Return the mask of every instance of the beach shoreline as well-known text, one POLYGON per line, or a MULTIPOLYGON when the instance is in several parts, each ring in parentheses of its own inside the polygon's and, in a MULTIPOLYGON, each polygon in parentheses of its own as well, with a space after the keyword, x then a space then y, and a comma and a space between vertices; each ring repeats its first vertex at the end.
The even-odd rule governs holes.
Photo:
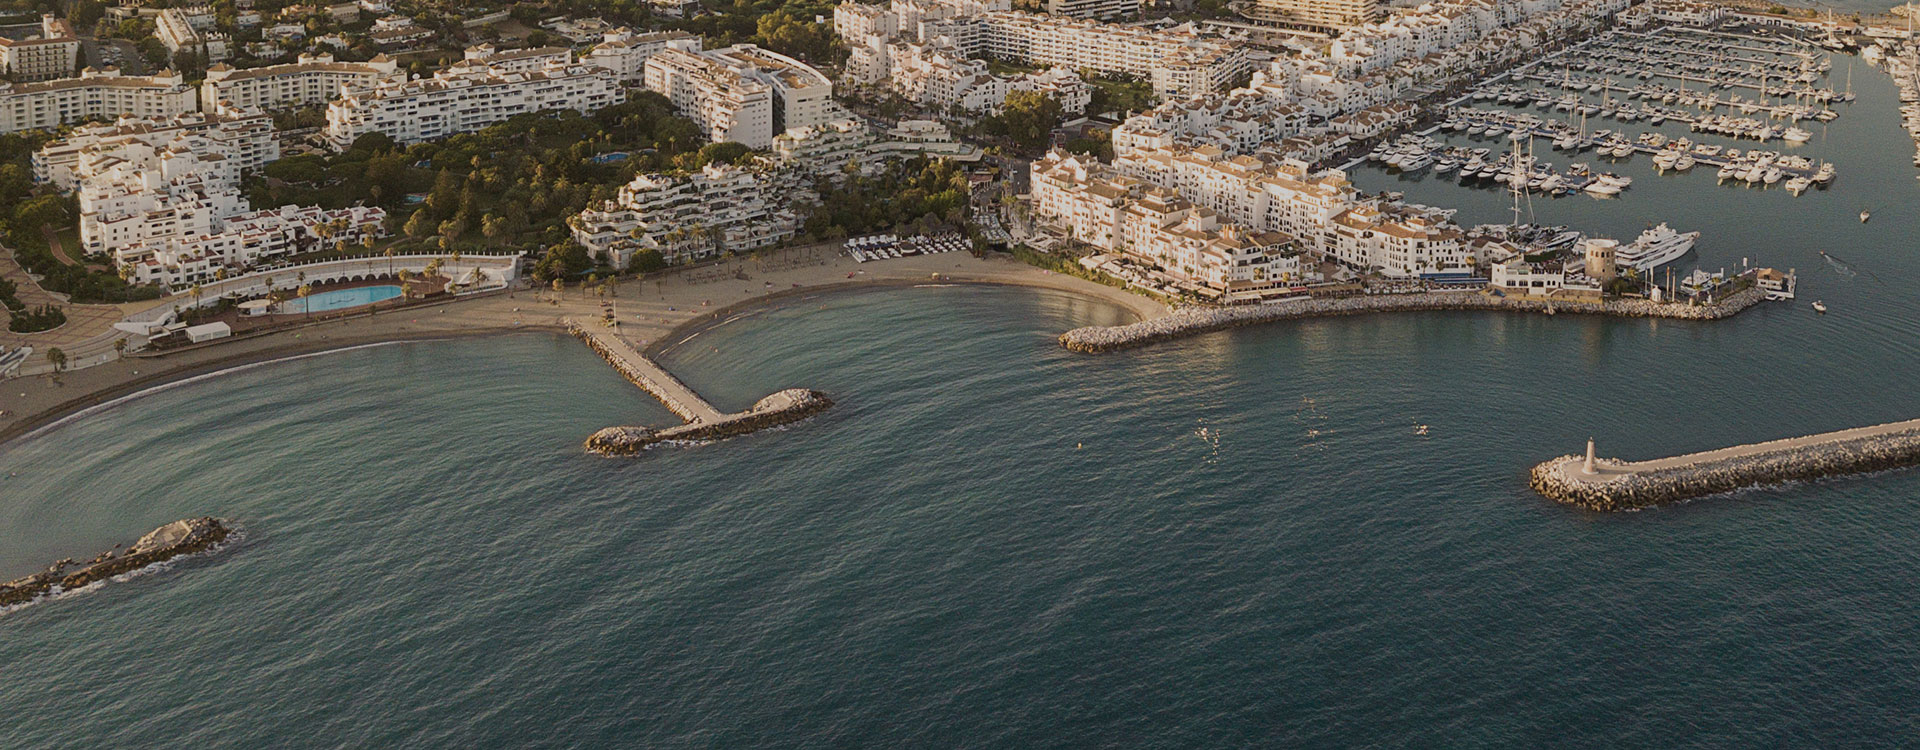
POLYGON ((20 377, 0 382, 0 451, 21 437, 73 415, 118 399, 168 384, 246 366, 369 345, 540 332, 565 335, 564 318, 588 319, 601 315, 602 301, 616 305, 623 329, 646 340, 649 357, 672 340, 741 311, 776 306, 818 294, 942 285, 980 285, 1050 290, 1115 304, 1143 321, 1171 312, 1158 302, 1114 288, 1003 258, 976 259, 965 253, 920 256, 859 264, 836 253, 811 266, 764 271, 745 261, 739 265, 748 278, 696 283, 674 277, 623 280, 612 299, 588 296, 575 287, 558 294, 543 289, 521 289, 507 295, 452 300, 409 308, 323 321, 247 339, 159 356, 127 358, 61 374, 20 377))

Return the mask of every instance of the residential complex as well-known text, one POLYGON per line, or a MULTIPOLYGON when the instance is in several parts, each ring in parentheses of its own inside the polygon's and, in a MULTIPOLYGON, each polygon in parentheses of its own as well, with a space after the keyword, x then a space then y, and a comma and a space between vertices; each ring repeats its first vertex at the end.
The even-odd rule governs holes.
POLYGON ((1384 14, 1384 8, 1380 0, 1252 0, 1243 11, 1249 19, 1289 27, 1320 30, 1342 30, 1381 20, 1384 14))
POLYGON ((892 92, 923 108, 939 112, 962 112, 970 114, 999 114, 1008 95, 1016 91, 1034 91, 1055 99, 1067 114, 1081 114, 1091 100, 1092 88, 1071 68, 1056 66, 1042 71, 1005 76, 993 75, 985 61, 965 56, 949 45, 941 43, 901 42, 886 45, 882 55, 867 57, 871 63, 857 70, 849 69, 849 78, 869 75, 870 79, 855 79, 862 83, 884 82, 892 92))
POLYGON ((1228 302, 1280 295, 1304 280, 1304 264, 1298 241, 1286 232, 1257 230, 1224 221, 1218 211, 1191 203, 1169 189, 1130 177, 1085 157, 1054 152, 1032 164, 1032 205, 1035 216, 1064 230, 1070 239, 1122 256, 1168 284, 1228 302))
POLYGON ((636 252, 656 251, 672 262, 769 246, 791 239, 796 233, 800 217, 780 197, 785 191, 774 190, 774 176, 766 170, 715 163, 694 174, 650 174, 638 176, 618 191, 617 199, 586 210, 569 220, 574 238, 589 249, 598 260, 625 269, 636 252))
POLYGON ((332 146, 345 150, 360 136, 380 132, 400 143, 412 143, 476 130, 519 114, 561 109, 589 112, 622 101, 624 97, 611 71, 584 65, 554 63, 537 70, 514 72, 462 63, 443 70, 431 78, 408 81, 381 81, 361 86, 348 85, 327 110, 326 138, 332 146))
POLYGON ((687 51, 698 52, 703 48, 701 38, 684 32, 672 31, 637 33, 625 28, 606 32, 602 41, 583 55, 582 59, 584 63, 610 70, 622 85, 636 86, 644 83, 645 62, 652 56, 673 46, 687 51))
POLYGON ((40 21, 40 34, 19 39, 0 37, 0 72, 13 82, 29 82, 63 78, 73 75, 77 65, 81 44, 67 20, 44 14, 40 21))
POLYGON ((155 35, 172 54, 184 51, 206 55, 207 59, 213 61, 226 60, 229 56, 228 37, 215 31, 215 17, 212 9, 205 6, 168 8, 161 10, 155 18, 155 35))
POLYGON ((750 45, 737 45, 723 49, 702 51, 675 43, 645 60, 644 79, 646 87, 667 97, 685 116, 694 121, 713 142, 735 141, 754 148, 769 148, 775 136, 788 130, 822 124, 842 115, 832 100, 832 82, 820 72, 797 60, 750 45))
POLYGON ((84 128, 71 138, 46 145, 35 158, 35 166, 45 179, 77 188, 80 212, 79 233, 83 252, 108 254, 129 280, 178 288, 244 271, 272 259, 317 248, 331 242, 354 242, 384 233, 384 210, 359 206, 336 210, 291 206, 258 211, 250 207, 238 188, 244 171, 278 157, 270 120, 258 112, 241 115, 145 121, 127 119, 113 125, 84 128))
POLYGON ((54 127, 91 118, 110 118, 126 115, 145 117, 168 117, 197 110, 197 93, 177 72, 165 71, 153 76, 121 76, 114 67, 103 70, 88 68, 79 77, 18 84, 0 83, 0 133, 54 127))
POLYGON ((330 53, 301 53, 295 63, 240 69, 236 69, 222 63, 211 66, 201 87, 202 106, 209 112, 224 108, 282 110, 323 104, 338 96, 343 86, 350 88, 371 88, 381 84, 402 82, 407 77, 394 60, 382 54, 366 62, 337 62, 330 53))
POLYGON ((61 139, 47 143, 33 155, 32 162, 35 180, 52 184, 64 191, 77 190, 83 181, 127 160, 162 168, 162 173, 211 172, 224 179, 237 180, 239 173, 255 170, 279 158, 280 151, 271 117, 262 111, 229 111, 217 114, 195 112, 163 118, 123 117, 113 122, 81 125, 61 139), (180 158, 210 163, 187 168, 165 165, 180 158))
POLYGON ((1046 0, 1045 9, 1048 14, 1077 18, 1113 21, 1129 18, 1139 14, 1141 7, 1141 0, 1046 0))
POLYGON ((1156 93, 1166 97, 1186 97, 1224 89, 1250 72, 1248 57, 1240 47, 1201 36, 1189 26, 1157 29, 1040 14, 981 8, 979 4, 931 2, 927 0, 895 0, 887 12, 873 10, 874 6, 842 6, 836 10, 836 27, 851 51, 847 69, 862 80, 878 80, 892 72, 897 52, 891 45, 896 40, 936 43, 960 58, 993 58, 1036 65, 1132 76, 1150 83, 1156 93))

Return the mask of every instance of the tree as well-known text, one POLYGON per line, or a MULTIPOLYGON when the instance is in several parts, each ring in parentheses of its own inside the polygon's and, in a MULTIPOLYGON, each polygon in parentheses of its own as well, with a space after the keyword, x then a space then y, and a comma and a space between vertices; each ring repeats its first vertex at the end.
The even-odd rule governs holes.
POLYGON ((1062 112, 1060 104, 1050 97, 1035 91, 1017 91, 1008 95, 999 119, 1004 125, 1008 137, 1024 149, 1031 151, 1044 148, 1051 133, 1060 123, 1062 112))
POLYGON ((56 373, 63 371, 68 360, 65 352, 61 348, 54 347, 47 350, 46 355, 47 359, 54 367, 56 373))
POLYGON ((704 167, 711 163, 740 164, 751 155, 752 149, 744 144, 728 141, 729 142, 711 143, 700 148, 695 157, 695 166, 704 167))
POLYGON ((303 302, 302 306, 307 318, 311 318, 311 310, 310 306, 307 302, 307 298, 312 294, 312 288, 310 284, 302 284, 297 291, 297 295, 303 302))
POLYGON ((410 238, 416 240, 422 239, 433 230, 432 220, 427 214, 427 209, 419 209, 412 214, 403 227, 404 233, 410 238))

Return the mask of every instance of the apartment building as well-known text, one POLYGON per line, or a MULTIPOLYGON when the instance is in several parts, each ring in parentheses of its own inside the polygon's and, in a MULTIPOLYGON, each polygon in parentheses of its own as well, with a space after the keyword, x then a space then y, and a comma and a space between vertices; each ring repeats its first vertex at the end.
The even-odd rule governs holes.
POLYGON ((787 193, 773 189, 775 176, 766 171, 724 164, 710 164, 697 173, 685 175, 657 174, 639 175, 619 190, 616 199, 586 210, 568 220, 575 240, 586 246, 597 259, 625 269, 636 252, 658 251, 670 262, 679 263, 724 252, 736 252, 774 245, 791 239, 797 233, 799 217, 776 197, 787 193))
POLYGON ((385 211, 377 207, 354 206, 338 209, 290 205, 277 208, 241 212, 221 219, 217 230, 196 234, 175 234, 133 241, 115 252, 116 262, 126 269, 135 283, 154 283, 177 289, 217 279, 223 269, 234 275, 282 257, 331 247, 338 243, 353 245, 385 235, 385 211))
POLYGON ((78 62, 80 43, 70 24, 64 19, 49 15, 41 15, 39 34, 20 39, 0 37, 0 72, 13 82, 31 82, 62 78, 72 76, 78 62))
POLYGON ((943 38, 968 57, 990 57, 1045 66, 1063 66, 1074 70, 1089 69, 1102 73, 1131 75, 1149 81, 1162 97, 1188 97, 1222 89, 1251 70, 1245 51, 1241 47, 1203 37, 1184 27, 1160 30, 1021 12, 1004 11, 922 25, 922 32, 933 38, 943 38))
POLYGON ((340 95, 341 87, 365 88, 404 81, 406 74, 393 59, 381 54, 366 62, 337 62, 329 52, 301 53, 294 63, 239 69, 220 63, 210 67, 200 90, 203 108, 210 112, 226 108, 276 111, 323 104, 340 95))
POLYGON ((1032 164, 1031 181, 1032 212, 1039 222, 1062 232, 1070 239, 1121 256, 1140 265, 1162 281, 1215 299, 1248 300, 1283 293, 1303 276, 1303 257, 1293 237, 1281 232, 1261 232, 1227 222, 1214 210, 1188 202, 1174 191, 1118 172, 1089 158, 1055 151, 1032 164))
POLYGON ((482 68, 505 73, 537 71, 553 65, 566 65, 573 62, 571 48, 550 46, 503 50, 490 43, 483 43, 466 48, 461 64, 471 67, 482 68))
POLYGON ((161 41, 170 52, 177 53, 183 50, 205 54, 210 61, 226 60, 229 56, 229 41, 225 35, 215 31, 215 18, 212 10, 205 6, 163 8, 155 18, 155 37, 161 41))
POLYGON ((1017 91, 1036 91, 1059 102, 1064 112, 1077 115, 1084 112, 1092 97, 1092 88, 1073 70, 1058 66, 1039 72, 1002 76, 993 75, 984 61, 966 57, 944 42, 931 44, 915 42, 888 44, 885 53, 888 86, 896 94, 921 107, 941 112, 954 111, 977 115, 1000 113, 1009 94, 1017 91))
POLYGON ((102 69, 86 68, 79 77, 19 84, 0 83, 0 133, 55 127, 91 118, 109 118, 127 115, 164 118, 197 110, 197 93, 177 72, 165 71, 153 76, 121 76, 115 68, 102 69))
POLYGON ((1276 231, 1297 238, 1301 248, 1361 271, 1401 278, 1471 270, 1475 260, 1462 231, 1445 212, 1420 206, 1393 202, 1361 194, 1339 169, 1310 174, 1306 163, 1291 160, 1272 163, 1248 155, 1230 156, 1216 147, 1189 148, 1178 146, 1161 149, 1139 148, 1115 157, 1114 172, 1140 181, 1173 189, 1181 196, 1255 232, 1276 231))
POLYGON ((671 46, 694 52, 702 50, 702 40, 696 36, 682 31, 669 31, 638 33, 624 27, 604 34, 602 41, 587 52, 582 59, 583 63, 611 70, 622 85, 637 86, 644 84, 644 71, 646 60, 671 46))
POLYGON ((1141 0, 1046 0, 1045 9, 1048 14, 1076 18, 1109 21, 1121 20, 1137 16, 1141 9, 1141 0))
POLYGON ((164 118, 122 117, 111 123, 98 123, 79 126, 62 139, 46 143, 32 156, 34 178, 68 191, 78 189, 83 182, 118 166, 131 163, 135 168, 156 169, 164 176, 213 170, 232 180, 279 158, 279 144, 270 115, 260 110, 243 111, 232 110, 222 113, 188 113, 164 118), (219 165, 183 167, 169 162, 183 158, 217 161, 219 165))
POLYGON ((458 64, 427 79, 344 87, 342 96, 328 105, 326 135, 329 145, 345 150, 362 134, 383 133, 400 143, 411 143, 474 131, 520 114, 562 109, 590 112, 624 100, 611 70, 575 64, 554 64, 536 71, 506 72, 458 64))
POLYGON ((1251 20, 1293 28, 1333 31, 1338 31, 1378 21, 1384 17, 1384 5, 1378 0, 1254 0, 1242 13, 1251 20))
POLYGON ((646 59, 643 76, 646 87, 667 97, 684 115, 696 122, 713 142, 735 141, 757 149, 771 146, 773 137, 788 130, 822 124, 840 116, 840 110, 832 103, 832 83, 826 76, 802 62, 745 43, 718 50, 701 51, 674 45, 646 59))

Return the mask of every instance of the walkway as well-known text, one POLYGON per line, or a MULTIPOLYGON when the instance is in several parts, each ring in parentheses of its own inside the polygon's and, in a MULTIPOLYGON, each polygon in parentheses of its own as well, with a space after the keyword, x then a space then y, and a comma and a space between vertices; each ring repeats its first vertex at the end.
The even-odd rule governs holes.
POLYGON ((569 319, 565 323, 624 373, 628 378, 657 398, 666 406, 691 424, 716 423, 728 416, 720 412, 697 393, 641 353, 623 338, 610 330, 592 330, 569 319))
POLYGON ((1566 461, 1557 467, 1564 478, 1573 483, 1593 485, 1602 484, 1628 476, 1699 466, 1776 453, 1792 453, 1844 442, 1920 430, 1920 419, 1916 419, 1730 447, 1663 458, 1629 462, 1605 460, 1596 461, 1596 473, 1584 474, 1582 460, 1566 461))

